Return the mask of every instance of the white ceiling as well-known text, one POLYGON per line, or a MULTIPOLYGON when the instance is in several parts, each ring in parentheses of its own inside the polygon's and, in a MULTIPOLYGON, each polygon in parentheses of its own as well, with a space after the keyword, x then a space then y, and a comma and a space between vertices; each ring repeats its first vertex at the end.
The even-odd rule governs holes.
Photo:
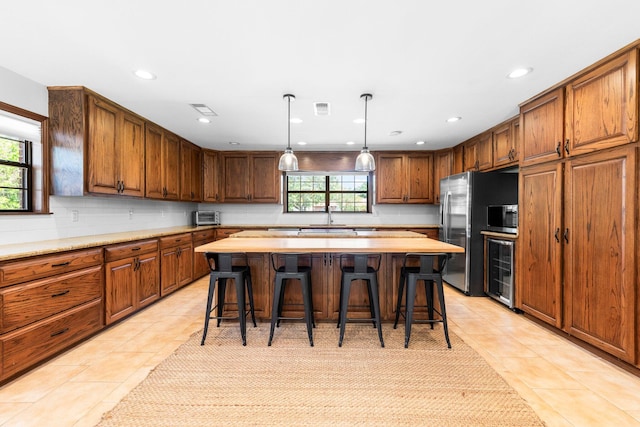
POLYGON ((374 94, 368 105, 367 143, 371 150, 408 149, 436 149, 454 145, 518 114, 518 104, 630 43, 640 38, 640 1, 636 0, 464 0, 454 1, 404 0, 170 0, 24 0, 0 2, 3 40, 0 44, 0 65, 44 85, 83 85, 201 146, 216 149, 283 150, 287 141, 287 104, 282 94, 295 94, 290 113, 304 122, 290 125, 293 150, 359 150, 363 144, 364 127, 352 121, 364 115, 363 92, 374 94), (218 114, 209 125, 199 123, 192 103, 205 103, 218 114), (506 79, 507 73, 519 66, 534 67, 533 73, 519 80, 506 79), (330 102, 331 116, 314 117, 313 102, 330 102), (143 81, 132 74, 139 67, 157 74, 157 80, 143 81), (458 123, 446 123, 450 116, 462 116, 458 123), (426 140, 426 145, 415 146, 417 140, 426 140), (307 141, 306 147, 297 146, 297 141, 307 141), (388 135, 400 129, 400 136, 388 135), (229 146, 231 140, 241 145, 229 146))

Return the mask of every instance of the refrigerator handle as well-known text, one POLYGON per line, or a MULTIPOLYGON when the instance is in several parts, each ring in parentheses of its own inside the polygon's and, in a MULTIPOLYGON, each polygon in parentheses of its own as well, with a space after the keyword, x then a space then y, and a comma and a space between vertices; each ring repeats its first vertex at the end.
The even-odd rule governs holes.
POLYGON ((450 204, 450 192, 446 192, 444 196, 443 202, 441 206, 441 220, 442 224, 444 241, 449 242, 449 215, 451 207, 450 204))

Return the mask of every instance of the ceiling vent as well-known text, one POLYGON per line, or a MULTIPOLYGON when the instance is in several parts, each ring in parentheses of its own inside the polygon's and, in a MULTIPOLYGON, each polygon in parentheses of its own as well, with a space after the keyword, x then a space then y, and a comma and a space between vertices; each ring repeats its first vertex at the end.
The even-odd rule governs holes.
POLYGON ((204 104, 190 104, 193 108, 201 114, 205 116, 217 116, 217 113, 216 113, 206 105, 204 104))
POLYGON ((330 115, 330 106, 328 102, 315 102, 314 105, 314 112, 316 116, 326 116, 330 115))

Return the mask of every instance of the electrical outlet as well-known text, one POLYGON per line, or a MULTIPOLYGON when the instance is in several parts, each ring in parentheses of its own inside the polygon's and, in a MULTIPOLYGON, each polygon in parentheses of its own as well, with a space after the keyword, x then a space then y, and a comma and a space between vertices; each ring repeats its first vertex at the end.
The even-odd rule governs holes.
POLYGON ((79 211, 77 210, 72 210, 72 222, 78 222, 79 218, 79 211))
POLYGON ((134 211, 131 207, 131 209, 129 209, 129 219, 131 220, 133 217, 134 211))

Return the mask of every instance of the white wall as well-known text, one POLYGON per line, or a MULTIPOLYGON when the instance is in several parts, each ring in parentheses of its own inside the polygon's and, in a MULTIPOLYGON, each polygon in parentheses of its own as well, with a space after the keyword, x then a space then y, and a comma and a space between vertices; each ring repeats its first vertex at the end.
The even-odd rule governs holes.
MULTIPOLYGON (((206 210, 220 210, 222 225, 272 224, 277 225, 296 225, 319 224, 327 222, 327 214, 282 214, 282 205, 243 205, 201 204, 131 199, 120 197, 59 197, 51 196, 50 201, 51 215, 0 215, 0 245, 14 244, 79 236, 178 226, 191 224, 191 212, 197 209, 206 210), (77 212, 77 222, 73 218, 77 212)), ((438 207, 430 205, 376 205, 372 214, 334 213, 334 223, 371 225, 394 224, 438 224, 438 207)), ((0 66, 0 101, 43 115, 48 116, 48 95, 46 87, 0 66)))

